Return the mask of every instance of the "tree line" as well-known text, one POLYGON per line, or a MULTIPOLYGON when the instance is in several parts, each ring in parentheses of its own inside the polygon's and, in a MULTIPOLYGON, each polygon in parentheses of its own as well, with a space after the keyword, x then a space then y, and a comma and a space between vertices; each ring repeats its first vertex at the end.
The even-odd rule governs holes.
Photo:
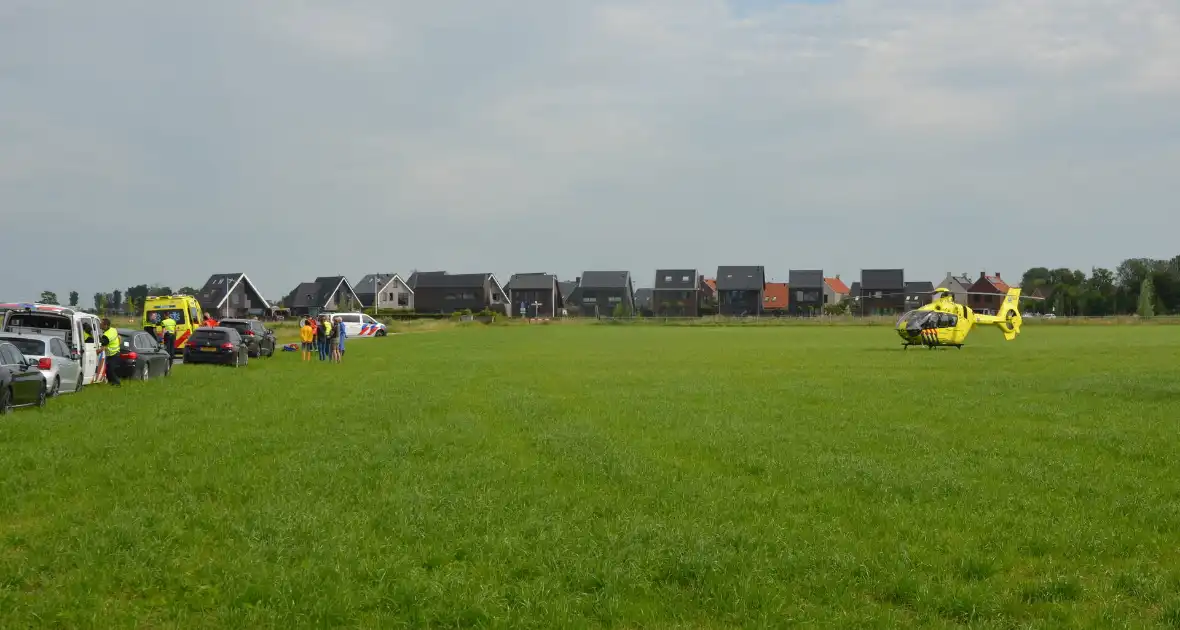
POLYGON ((1024 304, 1026 310, 1063 316, 1102 316, 1135 314, 1146 317, 1168 314, 1180 314, 1180 255, 1167 260, 1147 258, 1134 258, 1123 260, 1114 271, 1104 268, 1092 268, 1088 276, 1083 271, 1064 268, 1033 267, 1024 273, 1021 281, 1022 295, 1041 295, 1045 300, 1024 304))
MULTIPOLYGON (((133 314, 137 313, 149 295, 169 295, 173 293, 171 287, 140 284, 123 290, 117 289, 110 292, 98 292, 93 295, 92 308, 93 312, 105 314, 133 314)), ((40 294, 39 303, 57 305, 61 304, 56 293, 47 289, 40 294)), ((69 291, 68 296, 68 307, 79 308, 80 294, 76 291, 69 291)), ((197 289, 186 286, 179 289, 179 294, 197 295, 197 289)))

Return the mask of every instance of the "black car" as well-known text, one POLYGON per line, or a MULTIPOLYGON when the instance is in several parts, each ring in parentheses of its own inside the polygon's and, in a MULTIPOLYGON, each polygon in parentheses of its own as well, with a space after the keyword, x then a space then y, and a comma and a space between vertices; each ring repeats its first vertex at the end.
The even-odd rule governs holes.
POLYGON ((16 346, 8 342, 0 342, 0 414, 9 413, 15 406, 45 406, 48 395, 48 384, 43 374, 38 368, 37 363, 28 361, 16 346))
POLYGON ((203 327, 195 329, 189 338, 184 348, 183 360, 185 364, 202 363, 217 363, 240 367, 248 364, 249 354, 249 346, 235 328, 217 326, 219 327, 203 327))
POLYGON ((140 380, 148 380, 154 376, 169 376, 171 371, 171 361, 166 349, 153 334, 140 330, 117 328, 122 345, 120 355, 121 360, 118 375, 122 378, 130 378, 140 380))
POLYGON ((265 327, 258 319, 224 319, 219 321, 220 327, 228 327, 237 330, 249 347, 249 357, 254 358, 262 356, 269 357, 273 356, 277 345, 275 333, 265 327))

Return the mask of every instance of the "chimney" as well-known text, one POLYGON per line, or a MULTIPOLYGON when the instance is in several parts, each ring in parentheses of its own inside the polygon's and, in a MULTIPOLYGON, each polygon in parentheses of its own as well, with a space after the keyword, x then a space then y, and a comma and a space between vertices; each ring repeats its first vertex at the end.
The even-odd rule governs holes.
POLYGON ((1002 278, 1000 272, 997 271, 995 274, 996 279, 1001 280, 1002 280, 1002 278))
POLYGON ((580 281, 581 279, 580 277, 576 277, 575 279, 575 283, 578 285, 580 285, 580 281))
POLYGON ((836 274, 835 277, 836 280, 840 280, 840 274, 836 274))

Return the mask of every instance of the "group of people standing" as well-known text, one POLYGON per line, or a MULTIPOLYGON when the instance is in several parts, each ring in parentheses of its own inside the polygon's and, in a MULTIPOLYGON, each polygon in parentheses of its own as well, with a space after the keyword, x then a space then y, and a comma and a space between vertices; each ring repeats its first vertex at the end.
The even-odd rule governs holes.
POLYGON ((308 317, 302 320, 300 330, 302 345, 302 357, 304 361, 311 361, 313 352, 317 350, 321 361, 329 360, 336 363, 340 363, 345 350, 346 331, 340 316, 330 320, 327 315, 320 315, 318 319, 314 317, 308 317))

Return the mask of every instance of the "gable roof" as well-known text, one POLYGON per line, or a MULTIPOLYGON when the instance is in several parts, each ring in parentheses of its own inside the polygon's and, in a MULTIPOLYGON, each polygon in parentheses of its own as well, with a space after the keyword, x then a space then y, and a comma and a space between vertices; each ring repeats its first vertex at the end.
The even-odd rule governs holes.
POLYGON ((695 269, 662 269, 656 271, 654 290, 697 290, 699 287, 699 277, 695 269))
POLYGON ((540 272, 533 273, 519 273, 512 276, 505 288, 510 291, 519 290, 552 290, 558 283, 556 275, 540 272))
POLYGON ((244 273, 216 274, 212 275, 198 292, 197 300, 204 310, 214 310, 222 307, 228 299, 230 294, 237 288, 240 283, 245 282, 248 290, 261 300, 263 308, 269 309, 270 305, 244 273))
POLYGON ((837 276, 836 277, 823 279, 825 283, 834 293, 846 295, 850 293, 849 287, 837 276))
POLYGON ((288 308, 304 308, 318 305, 316 300, 319 295, 321 290, 319 284, 315 282, 305 282, 299 284, 287 297, 284 301, 284 305, 288 308))
POLYGON ((855 281, 850 285, 849 290, 849 296, 859 298, 861 294, 861 284, 859 281, 855 281))
POLYGON ((503 293, 502 287, 492 273, 451 274, 444 272, 418 273, 415 290, 424 289, 455 288, 482 288, 486 282, 490 281, 494 287, 503 293))
POLYGON ((342 288, 347 289, 353 300, 359 304, 360 300, 351 285, 347 280, 345 276, 329 276, 327 277, 316 277, 315 282, 319 288, 319 293, 316 297, 317 303, 312 306, 323 307, 333 296, 337 295, 342 288))
POLYGON ((702 283, 707 287, 709 291, 715 293, 717 289, 716 286, 716 280, 712 278, 705 278, 702 283))
POLYGON ((824 283, 824 276, 822 270, 795 270, 793 269, 789 271, 788 283, 798 288, 810 288, 823 287, 824 283))
POLYGON ((1001 279, 999 272, 994 275, 989 275, 985 272, 981 272, 980 277, 972 286, 977 290, 985 290, 992 289, 998 293, 1005 293, 1009 290, 1010 286, 1001 279))
POLYGON ((376 293, 384 292, 388 285, 401 280, 412 294, 414 290, 396 273, 366 274, 355 286, 357 296, 370 296, 376 293))
POLYGON ((765 287, 765 277, 764 266, 719 266, 717 272, 716 289, 723 291, 763 291, 765 287))
POLYGON ((769 282, 764 284, 763 309, 765 310, 786 309, 789 304, 789 283, 773 282, 769 282))
POLYGON ((939 283, 938 287, 950 289, 952 291, 960 290, 965 291, 969 290, 973 282, 966 274, 956 275, 948 272, 943 280, 939 283))
POLYGON ((862 292, 872 290, 904 290, 905 285, 903 269, 862 269, 861 274, 861 288, 862 292))
POLYGON ((567 302, 578 285, 576 281, 559 281, 558 285, 560 293, 567 302))
POLYGON ((585 288, 606 289, 615 288, 622 289, 631 287, 631 280, 629 271, 584 271, 579 282, 580 287, 585 288))
POLYGON ((934 284, 931 282, 916 281, 918 282, 905 282, 905 293, 908 295, 913 295, 930 294, 934 292, 934 284))
POLYGON ((407 279, 407 285, 412 289, 416 289, 419 279, 425 276, 440 275, 445 275, 447 271, 413 271, 407 279))

